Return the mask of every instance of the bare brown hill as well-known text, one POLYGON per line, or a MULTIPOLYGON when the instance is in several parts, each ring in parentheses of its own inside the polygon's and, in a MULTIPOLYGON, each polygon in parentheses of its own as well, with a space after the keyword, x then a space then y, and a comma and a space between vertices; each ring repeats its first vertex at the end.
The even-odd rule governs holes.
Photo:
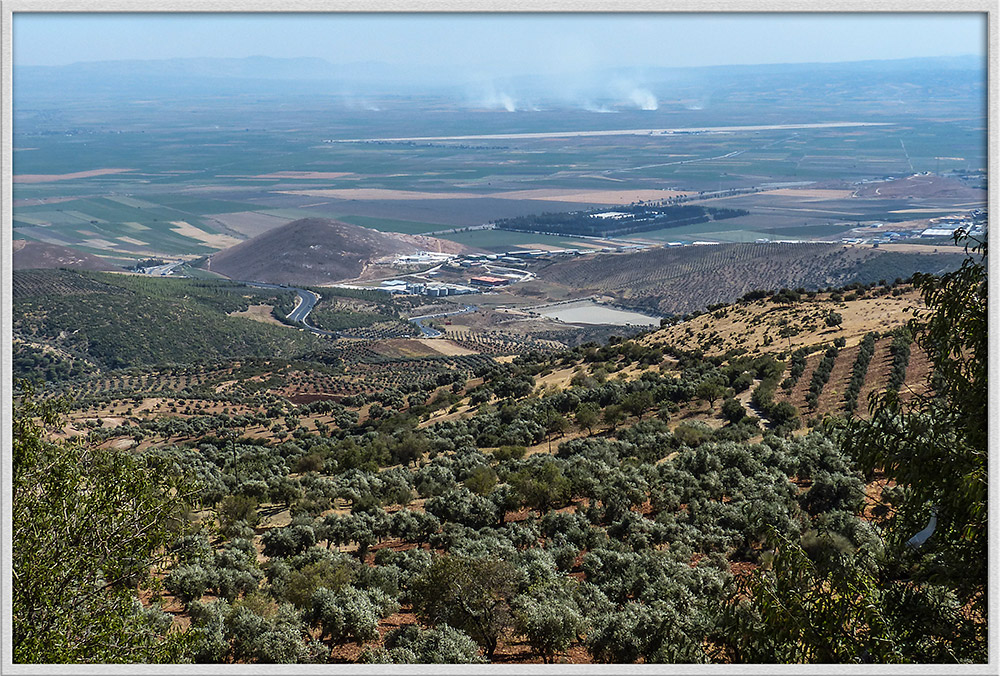
POLYGON ((358 277, 369 264, 383 257, 425 251, 460 253, 468 248, 460 244, 431 237, 382 232, 329 219, 305 218, 276 228, 213 255, 209 262, 209 270, 234 279, 278 283, 323 284, 358 277))
POLYGON ((14 240, 12 244, 12 266, 14 270, 33 269, 46 269, 67 268, 100 271, 113 271, 121 269, 99 257, 62 246, 46 243, 23 240, 14 240))
POLYGON ((802 287, 813 290, 841 286, 856 282, 866 283, 910 277, 915 272, 938 273, 959 267, 963 257, 961 253, 911 253, 820 243, 765 243, 761 244, 729 244, 677 247, 661 247, 628 254, 598 254, 553 264, 539 271, 540 279, 585 291, 610 295, 623 304, 665 314, 681 314, 702 309, 712 304, 729 303, 751 291, 802 287))

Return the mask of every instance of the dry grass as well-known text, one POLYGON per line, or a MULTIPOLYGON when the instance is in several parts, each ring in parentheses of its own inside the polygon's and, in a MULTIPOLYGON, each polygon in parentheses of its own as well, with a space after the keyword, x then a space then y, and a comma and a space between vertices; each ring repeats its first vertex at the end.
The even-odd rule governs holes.
POLYGON ((241 317, 260 322, 280 326, 286 326, 273 317, 272 313, 273 309, 272 305, 262 304, 250 305, 247 310, 229 313, 229 316, 241 317))
MULTIPOLYGON (((832 342, 835 338, 843 337, 848 347, 858 344, 865 334, 872 331, 886 332, 909 321, 911 309, 924 307, 919 294, 911 290, 899 296, 868 297, 846 302, 805 302, 790 306, 778 305, 767 300, 733 305, 658 331, 643 339, 644 344, 664 343, 687 349, 694 349, 707 344, 709 336, 718 336, 717 342, 704 351, 710 355, 722 354, 730 349, 739 348, 767 353, 832 342), (825 325, 824 318, 832 310, 844 318, 840 326, 832 328, 825 325), (797 327, 798 333, 786 339, 778 335, 785 326, 797 327), (763 344, 768 337, 772 341, 770 345, 763 344)), ((830 294, 818 294, 817 299, 827 300, 830 294)))

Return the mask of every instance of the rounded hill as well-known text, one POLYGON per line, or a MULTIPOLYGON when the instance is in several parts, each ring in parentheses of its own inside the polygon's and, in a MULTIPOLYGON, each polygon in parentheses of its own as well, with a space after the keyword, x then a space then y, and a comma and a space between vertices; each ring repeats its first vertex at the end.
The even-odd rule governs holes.
POLYGON ((321 284, 356 278, 371 264, 385 257, 422 251, 459 253, 467 249, 461 244, 426 236, 386 233, 329 219, 307 218, 294 221, 214 254, 209 261, 209 269, 232 279, 278 283, 321 284))

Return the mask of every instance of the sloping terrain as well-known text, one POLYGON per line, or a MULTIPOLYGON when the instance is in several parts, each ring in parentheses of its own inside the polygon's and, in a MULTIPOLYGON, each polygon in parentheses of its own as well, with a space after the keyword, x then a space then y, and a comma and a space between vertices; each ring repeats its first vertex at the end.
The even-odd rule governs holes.
POLYGON ((962 260, 961 253, 921 254, 883 251, 879 249, 816 243, 768 243, 654 248, 632 254, 588 256, 553 264, 539 271, 539 277, 545 281, 572 287, 589 292, 611 295, 624 304, 664 314, 680 314, 702 309, 713 304, 731 302, 751 291, 802 287, 816 289, 908 277, 916 272, 936 273, 957 268, 962 260))
POLYGON ((779 303, 770 298, 741 302, 709 312, 651 333, 639 341, 646 345, 664 344, 687 350, 701 349, 706 355, 722 355, 732 350, 744 350, 754 354, 788 352, 803 347, 827 344, 838 338, 843 338, 848 346, 856 345, 869 332, 886 333, 906 323, 913 315, 913 311, 924 307, 918 292, 906 285, 901 285, 887 293, 879 293, 885 287, 877 287, 875 291, 862 296, 824 293, 816 294, 814 298, 792 303, 779 303), (826 323, 832 312, 840 323, 826 323))
POLYGON ((355 278, 372 262, 385 256, 428 251, 458 253, 467 250, 463 245, 431 237, 381 232, 328 219, 306 218, 279 227, 213 255, 209 262, 209 269, 233 279, 279 283, 320 284, 355 278))
POLYGON ((75 250, 67 247, 46 243, 23 240, 13 240, 12 245, 12 267, 17 270, 28 269, 41 269, 68 268, 99 271, 109 271, 119 269, 96 256, 75 250))

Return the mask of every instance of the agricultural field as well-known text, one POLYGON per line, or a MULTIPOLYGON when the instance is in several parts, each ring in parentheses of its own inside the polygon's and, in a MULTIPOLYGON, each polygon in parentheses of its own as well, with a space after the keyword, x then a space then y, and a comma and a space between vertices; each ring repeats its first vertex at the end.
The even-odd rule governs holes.
MULTIPOLYGON (((850 117, 882 126, 779 128, 776 117, 811 123, 818 112, 799 99, 748 109, 742 94, 711 109, 692 110, 667 102, 657 111, 624 111, 609 117, 581 111, 466 112, 439 100, 413 98, 384 103, 377 115, 342 110, 336 96, 286 99, 276 116, 273 100, 228 109, 224 100, 203 109, 186 100, 127 102, 110 109, 95 100, 46 116, 44 100, 36 108, 16 110, 14 172, 14 237, 74 247, 121 262, 152 255, 199 257, 302 217, 325 217, 386 231, 414 234, 536 214, 617 205, 678 195, 707 207, 748 209, 749 216, 641 234, 652 242, 703 238, 739 242, 763 238, 831 238, 845 232, 848 223, 921 219, 982 206, 984 192, 973 185, 944 190, 928 183, 916 196, 857 183, 929 172, 939 176, 980 171, 986 158, 977 120, 967 115, 932 115, 937 100, 917 114, 858 103, 850 117), (728 132, 589 136, 574 132, 716 126, 728 132), (564 136, 491 139, 474 137, 491 132, 509 134, 560 133, 564 136), (333 128, 317 119, 317 110, 337 110, 338 122, 333 128), (384 141, 377 139, 465 136, 468 140, 384 141), (352 138, 368 138, 370 142, 340 142, 352 138), (267 126, 277 118, 281 131, 267 126), (435 114, 413 114, 424 107, 435 114)), ((501 250, 529 244, 575 245, 562 239, 520 239, 520 234, 480 234, 483 247, 501 250)), ((448 237, 466 243, 472 235, 460 233, 448 237)), ((952 99, 959 111, 967 94, 952 99)))
POLYGON ((64 91, 42 86, 61 71, 22 69, 14 80, 41 79, 18 96, 14 112, 14 239, 47 244, 49 267, 13 270, 14 568, 46 591, 14 581, 17 661, 249 664, 502 664, 979 663, 987 661, 986 253, 936 240, 850 245, 848 237, 920 232, 937 218, 983 208, 986 158, 983 75, 963 61, 905 61, 888 70, 866 63, 657 70, 653 106, 544 99, 562 83, 534 82, 539 100, 490 106, 465 100, 456 86, 420 94, 403 85, 358 101, 321 80, 270 81, 268 68, 307 68, 311 62, 228 59, 226 68, 253 68, 253 77, 164 82, 99 76, 107 63, 79 77, 99 85, 64 91), (585 250, 585 254, 518 258, 516 283, 457 296, 392 295, 372 287, 394 277, 466 284, 473 275, 512 273, 481 253, 537 248, 585 250), (617 228, 618 240, 561 235, 468 226, 572 222, 588 211, 642 210, 674 209, 650 231, 617 228), (69 269, 59 246, 102 258, 116 271, 69 269), (467 260, 402 267, 396 257, 426 248, 467 260))

